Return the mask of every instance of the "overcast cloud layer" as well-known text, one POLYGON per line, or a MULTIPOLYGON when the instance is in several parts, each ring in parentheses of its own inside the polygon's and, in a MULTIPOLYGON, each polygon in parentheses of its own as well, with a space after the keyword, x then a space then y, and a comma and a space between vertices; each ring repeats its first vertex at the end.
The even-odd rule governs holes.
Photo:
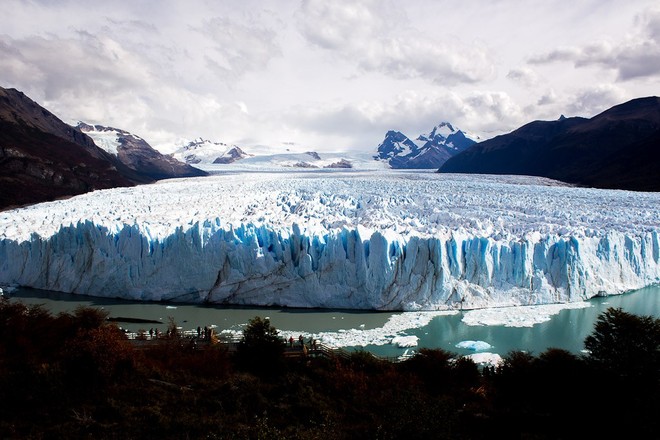
POLYGON ((247 147, 258 145, 286 146, 309 150, 374 150, 390 128, 415 136, 446 120, 485 139, 512 130, 533 119, 556 119, 561 115, 590 117, 628 99, 659 94, 660 86, 660 8, 655 1, 465 1, 316 0, 294 1, 189 1, 4 0, 0 23, 0 87, 16 87, 69 123, 81 120, 129 130, 165 151, 184 139, 203 138, 247 147))

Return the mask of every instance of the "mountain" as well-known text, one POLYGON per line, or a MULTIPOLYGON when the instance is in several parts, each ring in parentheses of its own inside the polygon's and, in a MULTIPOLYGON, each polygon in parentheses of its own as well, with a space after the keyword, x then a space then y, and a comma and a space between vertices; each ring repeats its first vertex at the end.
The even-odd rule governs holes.
POLYGON ((170 156, 162 154, 153 148, 142 138, 123 130, 99 125, 91 125, 81 122, 75 127, 91 137, 98 146, 115 157, 122 163, 136 172, 151 179, 158 180, 169 178, 192 177, 208 175, 207 173, 182 162, 170 156))
POLYGON ((495 137, 480 143, 448 160, 438 171, 444 173, 520 174, 547 177, 579 185, 603 188, 648 191, 660 191, 660 175, 657 171, 657 165, 660 161, 660 98, 654 96, 635 99, 613 107, 589 119, 577 117, 566 118, 562 117, 554 121, 533 121, 508 134, 495 137))
POLYGON ((322 155, 314 151, 307 151, 305 152, 288 152, 276 154, 265 154, 259 155, 246 159, 239 164, 245 169, 264 169, 262 170, 291 168, 304 169, 350 169, 354 168, 354 164, 360 161, 355 157, 349 158, 343 153, 324 153, 322 155))
POLYGON ((213 142, 200 137, 192 141, 187 141, 173 151, 170 155, 182 161, 191 164, 212 174, 229 169, 237 170, 267 171, 293 169, 304 171, 319 169, 352 170, 385 169, 384 163, 374 161, 372 155, 368 153, 342 152, 319 152, 307 150, 306 146, 289 143, 277 145, 258 145, 249 147, 250 154, 237 146, 219 142, 213 142))
POLYGON ((229 170, 236 171, 264 172, 281 171, 296 171, 303 172, 323 169, 327 171, 349 171, 384 170, 389 169, 385 162, 375 161, 371 153, 365 152, 324 152, 318 153, 313 151, 299 152, 286 151, 278 153, 272 152, 283 150, 271 149, 240 160, 230 164, 206 163, 201 163, 194 165, 212 174, 229 170))
POLYGON ((187 143, 172 153, 171 156, 188 164, 229 164, 248 157, 253 156, 245 152, 237 146, 223 143, 206 140, 201 137, 187 143))
POLYGON ((234 146, 221 156, 215 158, 213 162, 215 164, 229 164, 245 158, 251 156, 238 147, 234 146))
POLYGON ((0 209, 52 200, 79 194, 98 189, 136 185, 164 178, 206 175, 203 171, 191 167, 159 153, 153 149, 143 140, 120 130, 82 124, 77 127, 72 127, 16 89, 5 89, 0 87, 0 186, 0 209), (92 134, 104 148, 100 148, 90 136, 82 131, 92 134))
POLYGON ((0 87, 0 188, 0 209, 52 200, 98 189, 133 185, 153 181, 127 167, 114 157, 96 146, 91 138, 77 129, 66 124, 50 112, 16 89, 5 89, 0 87))
POLYGON ((442 122, 429 133, 420 135, 414 140, 412 140, 399 131, 388 131, 382 143, 378 146, 377 153, 374 159, 387 162, 391 168, 402 169, 406 168, 417 169, 430 169, 439 167, 450 158, 474 145, 477 141, 463 131, 455 129, 449 122, 442 122))

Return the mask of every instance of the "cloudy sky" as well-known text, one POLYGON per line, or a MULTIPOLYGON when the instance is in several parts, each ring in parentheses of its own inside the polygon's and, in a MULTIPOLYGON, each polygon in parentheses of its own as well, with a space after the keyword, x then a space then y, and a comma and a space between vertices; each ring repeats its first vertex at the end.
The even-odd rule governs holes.
POLYGON ((3 12, 0 18, 0 86, 17 88, 67 122, 80 120, 126 129, 165 150, 181 140, 199 137, 246 147, 257 145, 292 146, 320 151, 374 150, 390 128, 414 137, 445 120, 484 138, 507 132, 535 119, 556 119, 561 115, 590 117, 618 103, 640 96, 660 95, 660 8, 657 1, 627 0, 524 0, 457 1, 323 0, 171 0, 2 0, 3 12))

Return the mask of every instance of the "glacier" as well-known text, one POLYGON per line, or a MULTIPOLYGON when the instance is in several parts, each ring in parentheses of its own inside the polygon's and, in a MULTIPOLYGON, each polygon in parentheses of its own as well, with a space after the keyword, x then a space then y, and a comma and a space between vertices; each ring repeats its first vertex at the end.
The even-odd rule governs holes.
POLYGON ((22 286, 88 295, 142 300, 245 305, 383 310, 449 310, 581 302, 597 295, 618 294, 660 282, 660 194, 572 187, 553 180, 524 176, 457 175, 407 171, 259 172, 232 171, 230 167, 224 173, 202 178, 173 179, 136 187, 96 191, 68 199, 0 212, 0 286, 22 286))

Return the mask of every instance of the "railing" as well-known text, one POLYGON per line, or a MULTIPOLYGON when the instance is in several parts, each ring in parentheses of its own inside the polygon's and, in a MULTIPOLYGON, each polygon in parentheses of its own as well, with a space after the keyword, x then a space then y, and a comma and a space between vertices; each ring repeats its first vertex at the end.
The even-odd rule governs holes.
POLYGON ((330 357, 337 357, 345 360, 349 359, 351 355, 349 351, 339 348, 331 347, 327 345, 323 344, 318 344, 316 349, 312 353, 317 353, 323 356, 330 357))

